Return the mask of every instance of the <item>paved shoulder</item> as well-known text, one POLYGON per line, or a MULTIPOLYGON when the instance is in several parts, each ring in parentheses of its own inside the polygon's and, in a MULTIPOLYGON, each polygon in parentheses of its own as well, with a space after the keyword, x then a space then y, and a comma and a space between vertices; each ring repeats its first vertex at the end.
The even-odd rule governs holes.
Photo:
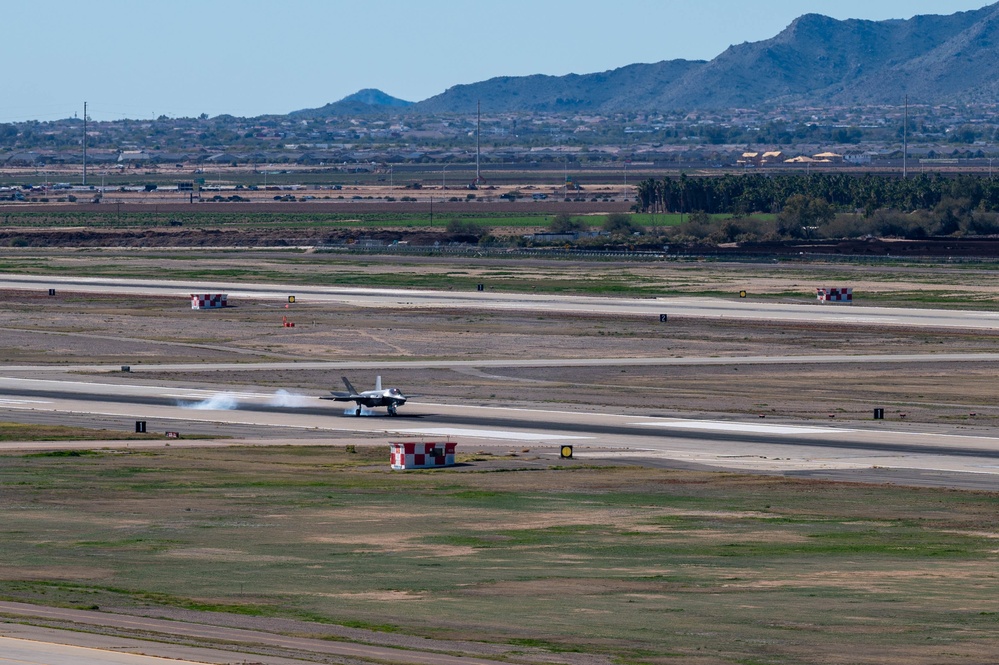
MULTIPOLYGON (((348 642, 333 642, 325 640, 293 637, 270 632, 92 611, 56 608, 13 602, 0 602, 0 615, 30 617, 73 624, 84 631, 88 625, 114 628, 118 634, 144 636, 156 634, 161 641, 169 641, 173 637, 185 642, 195 641, 206 647, 221 643, 247 651, 275 649, 291 655, 300 654, 304 659, 313 660, 317 654, 350 657, 404 665, 501 665, 500 661, 474 657, 448 655, 443 653, 348 642)), ((47 642, 7 638, 0 638, 25 649, 17 659, 0 643, 0 665, 16 664, 21 665, 86 665, 102 663, 129 665, 159 665, 165 663, 189 663, 193 661, 152 658, 148 660, 111 660, 110 656, 132 656, 124 653, 94 648, 74 647, 47 642), (90 654, 94 660, 83 660, 90 654), (72 652, 75 648, 82 649, 79 653, 72 652)), ((266 660, 254 655, 254 662, 280 662, 266 660)))

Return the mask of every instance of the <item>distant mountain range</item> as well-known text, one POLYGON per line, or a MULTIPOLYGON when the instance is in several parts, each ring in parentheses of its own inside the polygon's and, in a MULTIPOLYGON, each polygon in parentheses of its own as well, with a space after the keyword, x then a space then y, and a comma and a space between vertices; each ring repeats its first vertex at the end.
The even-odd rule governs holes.
POLYGON ((538 112, 583 111, 596 113, 757 108, 782 104, 802 105, 851 104, 900 104, 907 94, 912 102, 924 104, 996 102, 999 98, 999 2, 979 9, 944 16, 926 15, 904 20, 871 21, 851 19, 842 21, 815 14, 804 14, 772 39, 732 46, 711 61, 672 60, 651 64, 636 64, 605 72, 581 75, 502 77, 452 87, 445 92, 415 104, 394 98, 376 90, 366 90, 324 107, 291 114, 313 116, 369 112, 380 113, 401 111, 435 113, 474 113, 478 100, 490 112, 538 112))

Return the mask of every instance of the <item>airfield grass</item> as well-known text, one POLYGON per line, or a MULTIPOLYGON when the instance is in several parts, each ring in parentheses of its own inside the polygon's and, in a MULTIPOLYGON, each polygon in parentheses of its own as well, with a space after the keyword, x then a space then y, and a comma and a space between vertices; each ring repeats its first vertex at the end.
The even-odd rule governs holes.
MULTIPOLYGON (((112 430, 37 424, 28 424, 0 421, 0 442, 77 441, 145 440, 166 438, 164 436, 151 433, 136 433, 112 430)), ((84 450, 74 450, 57 453, 38 453, 42 455, 60 455, 76 457, 89 454, 97 454, 92 451, 84 450)))
POLYGON ((531 453, 462 455, 463 465, 451 469, 401 473, 388 470, 386 447, 357 446, 354 454, 341 447, 176 449, 89 454, 74 458, 6 453, 0 456, 0 598, 53 605, 123 611, 181 608, 298 619, 436 638, 475 640, 555 652, 603 654, 623 663, 910 663, 982 662, 999 650, 999 606, 996 602, 999 496, 955 491, 839 484, 727 474, 596 466, 531 457, 531 453))

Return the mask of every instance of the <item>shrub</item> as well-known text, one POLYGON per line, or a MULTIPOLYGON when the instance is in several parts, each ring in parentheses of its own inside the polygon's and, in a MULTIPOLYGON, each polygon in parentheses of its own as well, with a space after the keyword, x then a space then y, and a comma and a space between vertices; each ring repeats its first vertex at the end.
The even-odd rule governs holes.
POLYGON ((549 225, 549 230, 553 233, 572 233, 582 231, 586 228, 585 224, 567 214, 562 213, 555 216, 549 225))
POLYGON ((636 233, 642 232, 644 228, 634 223, 632 216, 624 213, 614 213, 606 216, 603 226, 603 230, 611 234, 630 235, 636 233))
POLYGON ((446 228, 447 232, 454 234, 471 235, 478 237, 483 235, 487 235, 492 231, 487 227, 481 226, 472 221, 457 219, 452 219, 447 222, 446 228))

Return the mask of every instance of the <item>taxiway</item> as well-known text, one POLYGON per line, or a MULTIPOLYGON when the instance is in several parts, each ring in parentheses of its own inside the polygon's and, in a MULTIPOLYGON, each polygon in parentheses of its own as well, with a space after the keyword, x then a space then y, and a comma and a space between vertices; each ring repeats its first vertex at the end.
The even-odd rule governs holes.
POLYGON ((75 292, 174 297, 188 299, 192 293, 228 293, 230 302, 241 300, 285 300, 294 294, 297 304, 317 303, 350 305, 355 307, 459 309, 572 313, 583 312, 606 315, 658 317, 662 315, 701 318, 756 320, 929 328, 959 328, 981 330, 999 330, 999 312, 983 311, 872 307, 838 304, 790 304, 741 299, 682 297, 652 298, 616 298, 516 293, 347 288, 272 284, 123 279, 0 274, 0 289, 55 289, 75 292))

